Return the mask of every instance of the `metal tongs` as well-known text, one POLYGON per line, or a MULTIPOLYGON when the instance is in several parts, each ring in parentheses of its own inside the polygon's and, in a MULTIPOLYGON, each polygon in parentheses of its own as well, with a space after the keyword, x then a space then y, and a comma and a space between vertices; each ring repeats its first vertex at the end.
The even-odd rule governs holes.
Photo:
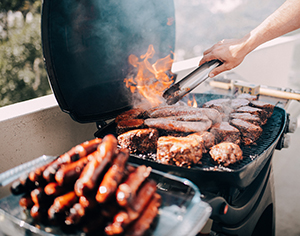
POLYGON ((213 60, 208 62, 207 62, 197 68, 182 79, 178 82, 174 84, 163 93, 163 98, 165 98, 168 105, 172 105, 179 101, 180 99, 190 92, 199 85, 207 79, 209 78, 209 75, 210 71, 222 64, 219 60, 213 60))

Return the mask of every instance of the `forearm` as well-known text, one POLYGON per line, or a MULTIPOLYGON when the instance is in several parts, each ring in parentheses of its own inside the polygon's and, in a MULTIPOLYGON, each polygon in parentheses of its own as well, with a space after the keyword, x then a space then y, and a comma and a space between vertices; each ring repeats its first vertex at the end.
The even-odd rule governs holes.
POLYGON ((300 28, 300 0, 288 0, 272 14, 257 27, 251 31, 248 35, 245 36, 245 45, 247 49, 247 54, 253 50, 260 45, 268 41, 297 29, 300 28))

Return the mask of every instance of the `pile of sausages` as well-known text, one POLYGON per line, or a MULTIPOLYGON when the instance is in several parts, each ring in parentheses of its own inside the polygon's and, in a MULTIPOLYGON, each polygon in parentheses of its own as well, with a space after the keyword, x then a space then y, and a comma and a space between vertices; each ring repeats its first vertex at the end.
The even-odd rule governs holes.
POLYGON ((16 195, 22 194, 19 202, 22 207, 30 212, 30 214, 36 223, 42 223, 67 228, 78 229, 83 231, 89 233, 101 230, 108 235, 142 235, 150 228, 153 221, 157 215, 162 202, 161 197, 156 191, 156 182, 149 178, 151 167, 147 167, 143 165, 135 167, 127 163, 129 152, 127 149, 118 149, 116 138, 110 134, 101 139, 97 138, 83 143, 74 147, 50 163, 36 169, 25 176, 21 177, 11 185, 11 192, 16 195))

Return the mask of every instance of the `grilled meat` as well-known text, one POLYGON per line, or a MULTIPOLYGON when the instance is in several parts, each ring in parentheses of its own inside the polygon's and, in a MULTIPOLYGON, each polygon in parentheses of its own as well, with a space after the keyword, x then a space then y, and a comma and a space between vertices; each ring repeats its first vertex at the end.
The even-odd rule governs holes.
POLYGON ((255 142, 260 136, 262 132, 263 131, 261 127, 248 122, 240 119, 234 119, 230 121, 230 124, 235 127, 240 131, 241 135, 241 139, 243 144, 245 145, 249 145, 255 143, 255 142))
POLYGON ((142 119, 129 119, 127 120, 122 120, 118 122, 116 127, 116 131, 118 135, 126 132, 130 130, 136 129, 140 129, 144 128, 144 120, 142 119))
POLYGON ((203 104, 202 108, 213 108, 219 111, 223 116, 223 121, 225 116, 232 112, 231 104, 231 100, 229 98, 227 99, 219 99, 211 100, 203 104))
POLYGON ((182 116, 178 118, 178 121, 176 116, 174 117, 167 118, 163 117, 159 118, 150 118, 145 120, 144 122, 145 126, 149 127, 150 128, 154 128, 168 131, 185 132, 183 133, 199 132, 208 130, 211 126, 212 125, 212 121, 205 116, 203 115, 198 120, 200 121, 185 121, 183 117, 182 116))
POLYGON ((274 109, 274 105, 272 105, 272 104, 261 101, 257 101, 259 100, 255 101, 251 101, 250 106, 251 106, 262 109, 263 110, 266 112, 267 118, 270 118, 273 113, 274 109))
POLYGON ((122 134, 117 137, 118 141, 118 144, 123 148, 128 148, 131 154, 132 153, 137 153, 135 152, 144 153, 151 153, 155 152, 158 138, 159 134, 157 129, 149 128, 145 128, 147 129, 141 129, 131 130, 126 132, 122 134))
POLYGON ((239 146, 240 145, 235 144, 231 142, 222 142, 212 147, 209 153, 212 159, 219 164, 223 164, 225 166, 229 166, 227 165, 233 164, 243 159, 243 153, 239 146))
POLYGON ((243 106, 245 106, 249 105, 250 101, 246 99, 240 98, 235 98, 237 99, 232 99, 231 102, 231 107, 235 110, 243 106))
POLYGON ((168 164, 180 166, 189 166, 198 163, 202 157, 203 144, 198 142, 196 139, 187 137, 162 136, 158 139, 157 146, 157 160, 164 164, 168 164))
POLYGON ((215 136, 210 132, 204 131, 206 132, 200 132, 191 134, 186 137, 191 138, 192 138, 198 141, 198 142, 203 144, 203 153, 206 153, 210 148, 216 144, 215 141, 215 136))
POLYGON ((221 123, 214 125, 210 130, 211 133, 215 136, 217 143, 224 142, 222 141, 232 142, 236 144, 240 144, 241 139, 240 135, 240 131, 236 128, 231 125, 227 122, 221 122, 221 123))
POLYGON ((250 113, 250 114, 258 116, 261 120, 261 124, 263 125, 266 124, 267 120, 267 112, 259 108, 248 106, 244 106, 239 108, 234 112, 239 113, 250 113))
POLYGON ((197 115, 201 116, 205 115, 214 123, 212 124, 221 122, 221 119, 220 114, 216 109, 210 108, 197 108, 186 106, 180 106, 172 105, 170 106, 165 106, 156 108, 149 112, 149 117, 151 118, 168 117, 172 116, 193 115, 197 115))
POLYGON ((261 120, 258 116, 250 114, 251 113, 231 113, 230 116, 231 119, 240 119, 254 124, 255 125, 261 126, 261 120))
POLYGON ((134 108, 132 109, 131 109, 122 113, 115 118, 115 122, 118 123, 121 121, 125 120, 136 119, 142 119, 146 117, 147 117, 147 111, 143 109, 139 108, 134 108))

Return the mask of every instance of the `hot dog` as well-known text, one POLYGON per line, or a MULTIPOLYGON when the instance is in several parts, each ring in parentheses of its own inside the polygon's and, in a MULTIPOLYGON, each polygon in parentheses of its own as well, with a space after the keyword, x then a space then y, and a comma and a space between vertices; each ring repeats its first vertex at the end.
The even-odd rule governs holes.
POLYGON ((98 146, 101 142, 102 140, 97 138, 92 140, 83 143, 74 147, 67 152, 61 155, 54 161, 49 165, 47 167, 43 172, 43 177, 49 182, 54 181, 54 177, 57 171, 63 164, 67 164, 76 161, 81 158, 91 153, 96 150, 98 146))
POLYGON ((117 190, 116 195, 117 201, 120 206, 125 206, 129 204, 131 198, 135 196, 138 189, 143 182, 149 175, 152 169, 151 167, 147 167, 143 165, 138 167, 137 167, 135 171, 131 173, 125 181, 124 183, 120 184, 117 190))
POLYGON ((108 135, 104 137, 102 142, 98 147, 96 151, 92 153, 92 157, 87 158, 91 159, 84 168, 80 176, 76 182, 74 187, 75 191, 78 196, 82 196, 87 195, 97 188, 99 185, 101 180, 101 176, 107 166, 112 160, 114 156, 117 152, 117 142, 116 138, 112 135, 108 135))
POLYGON ((117 156, 114 160, 112 165, 108 171, 106 173, 99 187, 96 195, 96 199, 99 203, 103 203, 107 201, 107 200, 116 190, 121 181, 124 176, 125 165, 127 161, 129 156, 129 152, 126 148, 122 150, 121 149, 117 156))

